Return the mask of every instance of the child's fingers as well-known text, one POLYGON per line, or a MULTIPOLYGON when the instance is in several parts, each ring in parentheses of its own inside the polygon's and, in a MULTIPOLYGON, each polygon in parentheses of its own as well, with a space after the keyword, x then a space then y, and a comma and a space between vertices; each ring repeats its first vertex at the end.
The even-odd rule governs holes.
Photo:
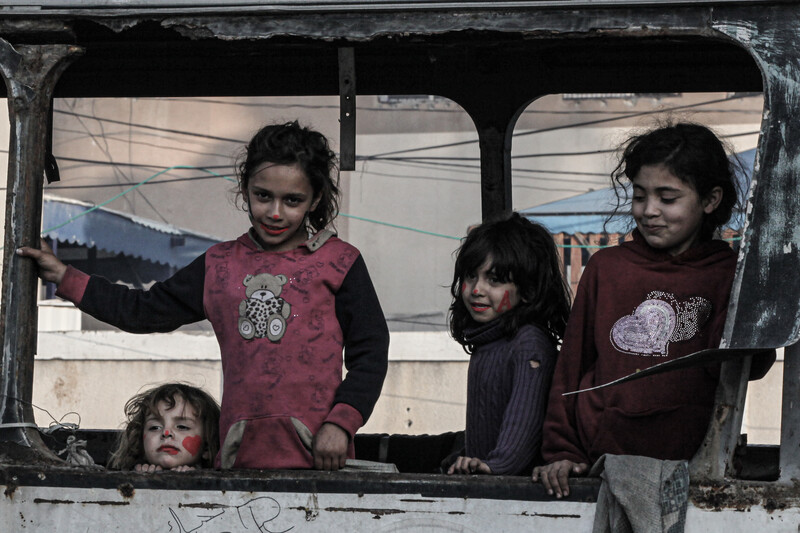
POLYGON ((546 491, 550 495, 554 495, 554 488, 551 482, 550 477, 550 473, 549 469, 545 468, 540 471, 540 478, 543 485, 546 491))
POLYGON ((556 478, 557 487, 556 490, 556 497, 558 498, 569 495, 569 482, 568 480, 571 467, 570 465, 560 465, 557 471, 556 478))
POLYGON ((476 469, 476 473, 479 474, 488 475, 492 474, 492 471, 490 467, 484 462, 479 460, 476 469))
POLYGON ((563 460, 540 467, 535 467, 532 479, 541 481, 546 491, 549 495, 553 495, 557 498, 569 495, 569 488, 568 479, 570 471, 574 464, 571 461, 563 460))
POLYGON ((25 257, 29 257, 37 260, 43 255, 42 251, 34 248, 28 247, 21 247, 16 250, 17 255, 25 257))
POLYGON ((329 423, 325 423, 314 437, 312 443, 312 455, 314 459, 314 468, 324 470, 337 470, 344 466, 346 459, 349 442, 349 436, 344 430, 334 424, 329 423))

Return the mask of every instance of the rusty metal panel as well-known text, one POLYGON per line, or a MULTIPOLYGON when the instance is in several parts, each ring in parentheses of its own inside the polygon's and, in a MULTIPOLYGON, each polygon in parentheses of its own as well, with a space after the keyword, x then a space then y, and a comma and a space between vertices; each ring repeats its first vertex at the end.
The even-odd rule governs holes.
POLYGON ((340 170, 355 171, 356 151, 356 78, 354 49, 350 47, 338 49, 339 71, 340 113, 340 170))
POLYGON ((796 5, 772 6, 769 16, 755 16, 752 10, 734 9, 715 11, 714 28, 733 39, 750 52, 760 67, 764 80, 764 114, 746 218, 745 234, 741 249, 724 336, 724 347, 740 348, 789 346, 800 339, 800 230, 800 203, 796 200, 800 186, 800 122, 790 119, 795 115, 800 92, 800 12, 796 5))
POLYGON ((33 369, 37 330, 37 277, 33 261, 20 259, 12 252, 21 246, 39 246, 45 154, 49 112, 54 87, 61 73, 81 51, 78 47, 63 45, 23 46, 16 49, 0 38, 0 71, 6 83, 11 127, 5 225, 5 236, 2 281, 2 306, 0 310, 0 337, 2 341, 2 375, 0 381, 0 440, 8 440, 46 451, 35 426, 32 405, 33 369))

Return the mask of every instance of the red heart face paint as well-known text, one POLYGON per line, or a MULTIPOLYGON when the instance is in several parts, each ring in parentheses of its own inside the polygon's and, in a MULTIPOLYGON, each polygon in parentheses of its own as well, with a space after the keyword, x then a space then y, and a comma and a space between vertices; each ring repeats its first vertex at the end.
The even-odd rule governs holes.
POLYGON ((500 303, 497 308, 497 313, 502 313, 507 311, 511 309, 512 305, 510 301, 509 291, 505 291, 502 298, 500 303))
POLYGON ((169 404, 165 399, 158 402, 155 409, 150 412, 144 421, 143 434, 144 462, 151 465, 159 466, 166 470, 173 469, 180 466, 192 466, 201 462, 204 443, 203 420, 198 415, 195 408, 185 402, 182 396, 177 393, 169 404))
POLYGON ((182 441, 182 445, 192 456, 196 456, 200 452, 202 445, 202 437, 198 435, 199 436, 193 436, 187 437, 182 441))
POLYGON ((477 272, 465 274, 461 297, 466 308, 472 319, 480 323, 487 323, 496 319, 503 314, 513 309, 520 301, 517 286, 510 280, 504 281, 498 278, 492 266, 491 258, 488 258, 477 272))

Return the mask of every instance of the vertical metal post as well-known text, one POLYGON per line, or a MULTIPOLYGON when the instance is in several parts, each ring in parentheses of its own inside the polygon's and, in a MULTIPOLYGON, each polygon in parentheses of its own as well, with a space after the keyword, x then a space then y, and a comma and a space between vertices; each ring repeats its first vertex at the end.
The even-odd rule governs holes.
POLYGON ((511 173, 511 133, 508 129, 513 130, 514 122, 510 122, 502 129, 492 126, 477 125, 479 139, 481 166, 481 182, 482 216, 483 220, 502 213, 510 213, 512 208, 511 173))
POLYGON ((354 58, 354 51, 352 47, 338 49, 339 77, 340 105, 340 170, 355 171, 356 147, 356 76, 354 58))
POLYGON ((784 355, 781 426, 780 453, 780 482, 795 483, 800 477, 800 408, 800 356, 800 342, 784 348, 784 355))
POLYGON ((33 367, 36 348, 37 324, 36 290, 37 278, 33 261, 17 257, 13 251, 20 246, 38 246, 41 229, 42 199, 48 120, 54 86, 63 71, 83 51, 78 47, 66 45, 36 45, 15 47, 0 38, 0 69, 7 88, 11 133, 10 137, 2 282, 2 303, 0 309, 0 337, 2 344, 0 387, 0 439, 45 451, 46 447, 39 436, 34 420, 32 404, 33 367))
POLYGON ((714 409, 704 441, 690 463, 690 478, 696 481, 705 480, 709 481, 720 480, 732 474, 733 459, 739 439, 752 358, 750 355, 722 362, 714 409))

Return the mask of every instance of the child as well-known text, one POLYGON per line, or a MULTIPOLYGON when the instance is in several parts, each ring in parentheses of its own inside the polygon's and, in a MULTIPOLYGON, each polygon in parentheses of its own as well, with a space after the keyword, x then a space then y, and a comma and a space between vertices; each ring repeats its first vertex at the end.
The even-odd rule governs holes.
POLYGON ((224 468, 311 468, 337 470, 354 455, 353 436, 369 417, 381 390, 387 366, 388 328, 360 251, 325 230, 338 213, 338 180, 334 179, 335 157, 324 135, 294 123, 262 127, 247 146, 238 169, 239 187, 252 228, 238 239, 216 245, 166 281, 154 284, 148 291, 132 290, 64 266, 44 244, 42 251, 23 247, 17 253, 36 259, 41 278, 59 284, 58 295, 76 303, 81 310, 130 332, 163 332, 206 318, 211 322, 220 345, 223 373, 223 391, 220 425, 221 448, 216 464, 224 468), (311 453, 304 447, 295 428, 305 426, 314 434, 311 453), (342 380, 342 348, 348 375, 342 380))
POLYGON ((125 406, 127 425, 120 435, 108 465, 110 469, 123 470, 133 469, 138 472, 152 472, 164 470, 186 471, 201 467, 208 468, 212 466, 218 450, 219 434, 219 408, 215 400, 201 389, 181 383, 167 383, 138 394, 129 400, 125 406))
POLYGON ((513 475, 530 470, 539 454, 547 395, 557 355, 556 345, 563 334, 569 312, 569 291, 562 277, 559 259, 553 239, 545 229, 514 213, 505 219, 485 223, 471 230, 458 252, 451 291, 453 301, 450 307, 450 327, 453 337, 471 354, 468 373, 465 451, 447 470, 447 474, 500 474, 513 475))
POLYGON ((555 373, 544 428, 543 457, 548 465, 534 468, 533 481, 541 480, 549 494, 561 497, 569 494, 567 477, 584 473, 603 454, 641 455, 661 459, 691 459, 704 438, 712 410, 719 371, 718 365, 680 370, 576 395, 562 394, 603 384, 647 367, 720 345, 737 257, 726 242, 712 239, 715 231, 728 221, 738 198, 733 168, 719 139, 702 125, 680 123, 631 138, 627 143, 613 177, 620 195, 626 178, 632 186, 631 214, 636 225, 632 241, 597 252, 587 264, 578 288, 555 373))

